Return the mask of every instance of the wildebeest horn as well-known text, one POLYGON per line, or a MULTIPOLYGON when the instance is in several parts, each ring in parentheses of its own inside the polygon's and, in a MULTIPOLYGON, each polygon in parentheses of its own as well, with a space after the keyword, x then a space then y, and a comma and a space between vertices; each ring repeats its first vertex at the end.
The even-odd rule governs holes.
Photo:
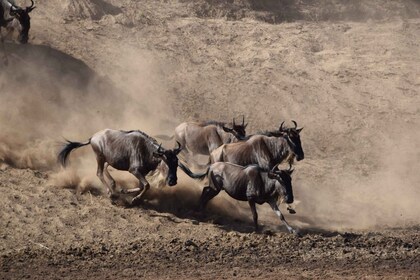
POLYGON ((294 122, 295 128, 296 129, 297 129, 297 125, 296 121, 292 120, 293 124, 294 122))
POLYGON ((161 146, 162 146, 162 143, 161 143, 158 148, 157 151, 157 153, 162 154, 164 153, 164 151, 161 146))
POLYGON ((178 148, 174 151, 177 155, 182 149, 182 147, 180 143, 180 142, 176 141, 178 145, 178 148))
POLYGON ((244 120, 244 114, 243 117, 242 126, 244 126, 245 125, 244 120))
POLYGON ((284 125, 284 121, 283 121, 280 126, 279 129, 280 132, 284 132, 283 125, 284 125))
POLYGON ((235 118, 233 118, 233 127, 236 126, 235 122, 235 118))
POLYGON ((278 165, 279 167, 280 163, 278 163, 272 168, 271 172, 275 173, 276 169, 278 170, 278 165))
POLYGON ((26 11, 29 13, 30 12, 37 7, 34 7, 34 2, 35 1, 31 0, 31 6, 27 7, 26 6, 26 11))

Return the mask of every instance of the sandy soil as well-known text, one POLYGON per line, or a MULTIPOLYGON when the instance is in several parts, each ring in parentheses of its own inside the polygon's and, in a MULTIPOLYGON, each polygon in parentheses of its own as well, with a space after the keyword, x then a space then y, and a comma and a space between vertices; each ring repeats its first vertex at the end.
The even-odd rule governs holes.
MULTIPOLYGON (((420 136, 420 40, 420 5, 418 1, 313 1, 188 1, 38 0, 33 11, 30 44, 21 46, 10 40, 5 44, 10 64, 0 68, 0 216, 0 279, 163 279, 177 277, 188 279, 270 279, 287 277, 302 279, 418 279, 420 272, 420 188, 420 148, 417 143, 420 136), (293 179, 297 215, 284 215, 303 237, 288 234, 266 205, 258 208, 263 231, 254 234, 247 204, 235 202, 223 194, 214 199, 203 216, 190 215, 203 186, 180 174, 179 185, 171 188, 154 183, 143 204, 133 207, 124 206, 125 197, 115 203, 110 201, 95 174, 94 155, 88 147, 71 155, 69 169, 61 169, 55 161, 62 137, 81 142, 103 128, 140 129, 151 135, 172 133, 175 125, 187 120, 229 120, 246 116, 250 133, 277 128, 282 121, 296 120, 304 128, 301 136, 306 159, 296 164, 293 179)), ((134 187, 137 181, 123 172, 112 171, 120 187, 134 187)), ((174 143, 163 142, 168 148, 174 143)))

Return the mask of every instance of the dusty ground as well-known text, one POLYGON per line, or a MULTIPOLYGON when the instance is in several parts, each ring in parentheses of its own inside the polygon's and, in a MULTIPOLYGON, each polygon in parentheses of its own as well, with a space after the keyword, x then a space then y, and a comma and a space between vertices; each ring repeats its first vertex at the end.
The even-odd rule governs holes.
MULTIPOLYGON (((39 0, 33 13, 30 44, 23 46, 10 41, 6 44, 10 65, 0 67, 0 267, 0 279, 130 279, 135 278, 158 279, 180 277, 188 279, 231 278, 249 279, 262 278, 416 279, 420 273, 420 208, 418 204, 420 193, 419 159, 420 103, 420 4, 416 1, 308 1, 167 1, 39 0), (71 154, 71 167, 64 171, 57 166, 55 156, 63 137, 73 140, 86 140, 95 132, 106 127, 122 129, 141 129, 150 134, 171 134, 177 124, 186 120, 228 120, 245 115, 251 132, 277 128, 281 121, 294 119, 303 127, 302 140, 306 158, 296 165, 293 180, 297 214, 285 216, 304 236, 299 237, 288 234, 267 207, 258 208, 263 230, 260 234, 252 233, 249 208, 222 195, 215 199, 204 216, 198 218, 189 214, 201 191, 200 183, 181 177, 176 187, 154 187, 142 206, 130 208, 111 203, 95 175, 94 157, 89 148, 71 154)), ((120 186, 131 187, 136 183, 131 176, 113 171, 120 186)))

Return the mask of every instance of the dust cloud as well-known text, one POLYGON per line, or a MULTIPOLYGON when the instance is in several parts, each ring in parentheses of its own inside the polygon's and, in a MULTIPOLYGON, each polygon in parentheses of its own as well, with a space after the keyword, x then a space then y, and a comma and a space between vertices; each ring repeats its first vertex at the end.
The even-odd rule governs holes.
POLYGON ((125 56, 121 55, 114 68, 109 70, 103 69, 110 76, 99 76, 83 62, 69 55, 45 46, 29 45, 24 48, 18 45, 8 44, 10 66, 1 68, 0 77, 0 90, 1 94, 0 111, 0 161, 16 168, 29 168, 48 171, 53 170, 59 172, 52 176, 54 183, 60 185, 80 185, 83 189, 87 185, 99 185, 95 178, 96 166, 93 154, 90 148, 81 149, 72 153, 70 171, 62 172, 57 163, 57 154, 65 139, 76 141, 85 141, 98 131, 107 128, 127 130, 140 129, 151 135, 171 125, 174 120, 170 104, 160 102, 168 99, 166 90, 159 73, 158 65, 148 55, 126 47, 125 56))
MULTIPOLYGON (((397 138, 391 136, 386 142, 376 143, 378 165, 375 169, 362 173, 353 166, 347 166, 344 170, 339 167, 330 166, 320 179, 312 179, 306 175, 301 173, 298 166, 295 175, 294 190, 298 202, 295 206, 298 213, 296 217, 289 217, 298 225, 303 228, 315 230, 319 229, 340 230, 360 230, 414 226, 420 218, 420 208, 418 201, 420 194, 420 180, 419 167, 420 149, 411 142, 420 136, 417 130, 403 133, 396 133, 397 138)), ((307 166, 303 163, 301 169, 304 173, 307 166)))

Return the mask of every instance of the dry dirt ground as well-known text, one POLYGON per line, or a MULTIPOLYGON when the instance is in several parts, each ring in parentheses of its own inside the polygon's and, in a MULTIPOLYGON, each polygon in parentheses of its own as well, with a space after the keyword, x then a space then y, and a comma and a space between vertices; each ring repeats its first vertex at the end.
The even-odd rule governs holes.
MULTIPOLYGON (((420 279, 420 174, 420 148, 418 141, 420 134, 420 3, 416 1, 331 1, 240 0, 230 1, 194 0, 190 1, 38 0, 33 11, 29 45, 18 45, 11 39, 5 42, 9 65, 0 67, 0 279, 163 279, 177 277, 185 279, 330 279, 420 279), (140 129, 151 135, 172 133, 175 125, 188 120, 229 120, 246 116, 249 133, 277 128, 282 121, 296 120, 304 128, 301 137, 306 159, 296 163, 293 178, 296 215, 285 213, 286 219, 301 232, 301 237, 289 234, 266 206, 258 207, 262 233, 253 233, 247 204, 235 202, 223 194, 213 200, 204 215, 192 215, 190 211, 196 204, 203 185, 180 174, 178 186, 170 188, 158 184, 159 178, 151 178, 153 186, 142 205, 126 207, 126 196, 112 204, 97 178, 93 152, 88 148, 73 152, 68 169, 61 169, 55 161, 62 137, 82 142, 103 128, 140 129)), ((136 181, 123 172, 111 171, 121 188, 135 187, 136 181)))

